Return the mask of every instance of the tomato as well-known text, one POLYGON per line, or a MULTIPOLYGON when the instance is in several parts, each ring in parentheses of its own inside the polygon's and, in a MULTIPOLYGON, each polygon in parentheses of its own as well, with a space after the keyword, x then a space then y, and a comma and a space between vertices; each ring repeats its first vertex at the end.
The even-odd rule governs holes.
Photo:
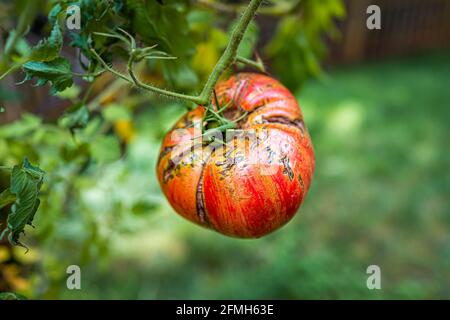
POLYGON ((235 128, 226 132, 227 139, 207 139, 200 137, 203 118, 206 111, 203 106, 199 106, 182 117, 163 140, 157 166, 157 174, 162 190, 175 211, 192 222, 229 236, 244 238, 255 238, 263 236, 279 228, 288 222, 297 212, 309 189, 314 171, 315 161, 312 143, 304 123, 302 113, 296 99, 284 86, 274 79, 260 74, 240 73, 220 83, 216 87, 218 106, 213 103, 215 110, 224 109, 223 114, 227 119, 239 119, 235 128))

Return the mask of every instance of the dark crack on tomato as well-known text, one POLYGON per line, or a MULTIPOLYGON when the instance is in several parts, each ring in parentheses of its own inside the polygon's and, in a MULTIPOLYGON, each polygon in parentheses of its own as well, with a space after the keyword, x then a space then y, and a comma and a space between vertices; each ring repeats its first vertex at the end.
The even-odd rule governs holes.
POLYGON ((298 180, 300 184, 302 193, 302 196, 304 196, 304 192, 305 188, 303 179, 299 173, 298 178, 298 180))
POLYGON ((284 169, 283 170, 283 174, 287 174, 290 180, 292 181, 294 177, 294 173, 290 165, 290 161, 287 155, 284 155, 280 160, 283 165, 284 169))
POLYGON ((173 178, 173 176, 172 174, 175 169, 177 165, 172 159, 170 159, 167 166, 164 170, 163 175, 163 182, 166 183, 172 178, 173 178))
POLYGON ((265 123, 275 123, 282 124, 290 126, 300 129, 303 135, 305 130, 304 121, 301 119, 296 119, 292 120, 286 117, 282 116, 275 116, 271 117, 262 117, 262 122, 265 123))
POLYGON ((209 225, 209 223, 205 207, 205 203, 203 193, 203 184, 204 174, 206 163, 207 163, 214 152, 214 149, 208 156, 202 164, 202 168, 201 168, 199 180, 197 185, 196 194, 196 210, 200 220, 203 224, 205 224, 209 225))
MULTIPOLYGON (((179 170, 183 166, 188 166, 193 167, 195 161, 199 161, 199 156, 196 152, 197 148, 202 148, 202 144, 198 143, 193 145, 189 147, 189 152, 186 152, 187 148, 183 149, 178 149, 178 155, 173 155, 172 153, 171 159, 169 159, 167 167, 163 170, 163 182, 166 183, 174 176, 173 172, 179 170), (188 161, 182 161, 187 158, 188 161)), ((164 156, 172 152, 176 146, 171 146, 164 148, 159 157, 158 161, 158 165, 164 156)))
POLYGON ((197 186, 196 197, 196 205, 197 213, 202 223, 206 223, 206 212, 204 203, 203 192, 203 180, 204 170, 202 170, 200 176, 199 181, 197 186))
POLYGON ((231 154, 229 154, 225 159, 225 161, 220 161, 216 162, 216 166, 221 167, 222 167, 222 171, 218 173, 223 177, 224 177, 238 164, 243 161, 244 161, 244 156, 242 155, 231 156, 231 154))
POLYGON ((270 146, 266 146, 266 148, 265 149, 268 155, 267 160, 268 164, 272 164, 274 157, 276 154, 272 149, 270 146))
MULTIPOLYGON (((232 155, 236 148, 230 147, 226 149, 228 149, 223 156, 225 160, 221 161, 217 161, 215 164, 222 169, 219 173, 222 177, 225 177, 230 170, 236 165, 236 158, 232 155)), ((240 157, 242 158, 241 161, 244 157, 240 157)))
POLYGON ((168 164, 164 171, 163 172, 163 182, 166 183, 175 176, 179 176, 179 172, 182 166, 186 166, 188 163, 183 161, 184 157, 179 156, 171 159, 169 159, 168 164))
POLYGON ((176 146, 168 146, 164 148, 160 153, 158 158, 157 163, 159 165, 163 157, 170 153, 175 147, 176 146))

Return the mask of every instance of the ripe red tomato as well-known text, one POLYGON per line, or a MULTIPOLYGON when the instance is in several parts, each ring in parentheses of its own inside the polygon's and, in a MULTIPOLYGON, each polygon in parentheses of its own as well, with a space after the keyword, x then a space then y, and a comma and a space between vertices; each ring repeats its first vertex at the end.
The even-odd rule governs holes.
POLYGON ((157 167, 157 173, 161 188, 175 211, 192 222, 230 236, 245 238, 254 238, 263 236, 277 229, 285 224, 295 215, 308 191, 312 179, 315 163, 312 143, 304 123, 302 113, 294 96, 281 84, 276 80, 267 76, 249 73, 240 73, 220 83, 216 87, 219 106, 214 106, 216 110, 225 109, 222 114, 228 119, 240 119, 233 131, 228 131, 226 140, 221 143, 216 138, 215 143, 200 137, 204 107, 200 106, 181 118, 163 140, 157 167), (230 132, 232 138, 227 139, 230 132))

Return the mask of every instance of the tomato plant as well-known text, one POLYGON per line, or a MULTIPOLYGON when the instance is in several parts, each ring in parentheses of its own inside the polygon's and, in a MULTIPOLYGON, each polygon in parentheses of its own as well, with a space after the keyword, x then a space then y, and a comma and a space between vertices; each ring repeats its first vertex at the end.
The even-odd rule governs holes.
MULTIPOLYGON (((264 108, 256 112, 249 106, 237 124, 230 116, 236 106, 231 105, 219 115, 213 108, 235 101, 231 98, 225 99, 227 85, 238 94, 235 83, 242 83, 243 75, 216 86, 219 102, 213 102, 213 90, 220 78, 230 73, 230 69, 244 66, 267 74, 266 66, 257 51, 272 57, 274 66, 284 59, 286 45, 300 43, 309 46, 304 70, 296 78, 299 86, 305 77, 305 70, 317 75, 317 59, 311 52, 322 53, 314 37, 323 28, 329 29, 332 16, 342 16, 342 6, 338 0, 329 0, 326 13, 317 14, 313 28, 306 23, 298 24, 296 17, 304 14, 306 22, 318 9, 313 1, 302 2, 293 0, 261 6, 262 0, 252 0, 245 4, 220 4, 214 1, 200 1, 193 3, 182 1, 68 1, 62 0, 48 3, 48 37, 39 41, 33 46, 29 45, 25 37, 30 30, 28 23, 41 12, 44 1, 19 1, 15 9, 19 16, 16 28, 8 34, 0 67, 0 80, 21 70, 25 76, 22 83, 34 80, 37 86, 50 85, 50 93, 69 100, 71 104, 58 122, 60 128, 67 129, 77 139, 83 136, 82 130, 95 130, 83 138, 83 145, 70 152, 70 158, 79 157, 79 173, 89 168, 94 157, 102 161, 114 158, 120 152, 118 143, 128 144, 134 136, 131 113, 116 104, 125 85, 183 101, 189 106, 193 104, 203 106, 199 115, 206 124, 199 129, 202 136, 209 135, 214 131, 223 132, 227 129, 238 129, 262 110, 269 114, 282 107, 264 108), (256 50, 258 27, 252 20, 258 10, 263 15, 283 17, 272 41, 262 50, 256 50), (211 24, 217 11, 232 15, 243 12, 230 27, 230 38, 219 28, 207 29, 205 25, 211 24), (70 59, 64 53, 65 34, 70 41, 69 46, 76 49, 76 59, 70 59), (103 127, 100 123, 106 120, 118 139, 109 136, 101 138, 103 127), (104 78, 108 72, 118 79, 103 90, 104 78), (290 35, 298 37, 297 28, 304 29, 303 38, 286 41, 290 35), (106 104, 111 104, 98 118, 95 113, 106 104), (168 84, 169 88, 150 84, 149 81, 168 84), (200 81, 205 81, 199 93, 194 93, 200 81), (78 18, 78 28, 68 27, 70 19, 72 27, 78 18), (84 80, 89 86, 80 88, 80 80, 84 80)), ((260 236, 283 224, 293 215, 308 188, 313 165, 310 164, 300 179, 296 164, 293 169, 296 179, 289 183, 280 181, 277 188, 264 192, 272 194, 272 208, 262 212, 266 198, 246 204, 238 202, 236 207, 260 213, 248 214, 251 224, 265 224, 250 230, 242 226, 223 226, 224 204, 210 202, 209 198, 219 194, 222 188, 221 198, 232 198, 232 194, 218 185, 209 186, 215 178, 209 176, 209 169, 204 169, 205 192, 211 192, 204 205, 204 211, 214 212, 217 204, 217 220, 214 229, 236 236, 260 236), (293 193, 290 198, 287 193, 290 187, 293 193), (281 197, 275 200, 277 192, 281 197)), ((261 76, 252 76, 248 82, 255 94, 270 100, 272 94, 284 94, 285 105, 293 105, 295 101, 290 93, 279 84, 261 76), (274 84, 275 88, 269 88, 260 81, 274 84)), ((309 138, 295 140, 296 135, 286 131, 306 130, 283 122, 284 117, 272 118, 282 122, 264 125, 275 133, 277 125, 283 127, 271 143, 281 144, 286 141, 295 145, 305 143, 309 138)), ((286 161, 313 163, 313 155, 305 150, 285 157, 284 170, 289 172, 286 161)), ((31 223, 37 209, 31 201, 19 215, 22 221, 31 223)), ((9 238, 13 244, 19 244, 19 234, 24 229, 21 224, 17 227, 7 226, 14 234, 9 238)), ((12 208, 10 193, 4 192, 1 197, 5 207, 12 208)), ((250 182, 243 181, 239 188, 240 179, 236 178, 235 187, 245 193, 250 182)), ((291 85, 293 80, 285 77, 290 73, 283 71, 279 76, 291 85)), ((256 186, 262 186, 263 178, 251 182, 256 186)), ((197 194, 198 186, 192 186, 188 193, 197 194)), ((171 194, 184 192, 170 186, 171 194)), ((178 211, 184 212, 173 200, 169 198, 178 211)), ((11 185, 16 184, 15 175, 11 175, 11 185)), ((298 114, 298 107, 292 107, 292 114, 298 114)), ((300 47, 297 56, 301 57, 304 47, 300 47)), ((276 162, 283 156, 278 150, 276 162)), ((255 188, 253 195, 263 191, 255 188)), ((51 183, 43 188, 52 190, 51 183)), ((204 225, 204 214, 199 214, 204 225)), ((15 213, 10 211, 10 220, 15 213)))
MULTIPOLYGON (((209 145, 203 149, 217 149, 221 142, 213 138, 228 132, 249 134, 254 128, 246 128, 244 124, 264 109, 264 115, 277 122, 263 124, 273 135, 274 160, 282 172, 275 175, 279 181, 273 181, 275 187, 255 190, 252 194, 261 193, 265 198, 236 202, 236 208, 249 211, 248 219, 259 220, 262 225, 246 229, 243 224, 223 225, 224 205, 210 200, 216 196, 229 202, 234 198, 228 186, 214 185, 216 178, 220 180, 220 172, 209 175, 209 169, 203 169, 202 183, 205 193, 199 197, 198 184, 191 183, 192 189, 161 185, 176 211, 190 215, 189 210, 178 208, 171 195, 205 198, 204 204, 196 200, 185 206, 204 205, 204 211, 190 220, 205 225, 200 219, 211 221, 216 208, 215 229, 229 235, 244 237, 262 236, 287 222, 294 214, 306 194, 312 173, 313 156, 306 151, 309 138, 291 94, 280 83, 292 90, 299 88, 307 77, 318 75, 318 62, 323 55, 322 33, 332 31, 333 18, 343 16, 342 0, 328 0, 319 7, 314 0, 252 1, 118 0, 48 0, 7 0, 0 4, 0 23, 4 32, 0 40, 0 223, 6 246, 24 245, 44 251, 49 262, 73 258, 64 250, 69 246, 77 249, 79 260, 84 263, 94 256, 106 256, 111 238, 129 228, 135 230, 139 223, 130 228, 128 222, 145 213, 153 213, 168 207, 154 173, 160 141, 185 106, 200 122, 191 130, 209 145), (256 110, 249 106, 241 110, 227 94, 243 81, 251 84, 253 93, 269 99, 271 94, 283 94, 283 103, 293 108, 287 118, 298 119, 288 125, 282 117, 268 117, 282 106, 256 110), (283 158, 281 140, 300 145, 299 149, 283 158), (244 81, 245 74, 223 81, 239 71, 260 72, 244 81), (285 72, 283 61, 288 61, 294 72, 285 72), (274 200, 266 207, 265 196, 274 200), (268 210, 265 215, 259 211, 264 205, 268 210), (287 190, 292 190, 292 198, 287 199, 287 190), (304 169, 299 161, 307 158, 304 169), (103 196, 92 197, 99 191, 103 196), (267 88, 271 82, 275 89, 267 88), (261 18, 255 21, 256 12, 261 18)), ((243 185, 242 197, 250 182, 230 172, 227 182, 243 185)), ((261 189, 269 176, 259 175, 252 184, 261 189)), ((259 146, 248 161, 256 161, 266 146, 259 146)), ((161 157, 160 165, 167 164, 173 153, 161 157)), ((266 131, 257 129, 257 140, 266 131)), ((239 157, 223 157, 225 162, 239 157)))
POLYGON ((278 228, 288 222, 296 212, 308 191, 313 175, 315 160, 311 141, 304 122, 302 113, 294 96, 282 85, 274 79, 260 74, 240 73, 217 85, 216 92, 217 100, 214 113, 225 123, 207 130, 204 134, 197 136, 196 127, 208 126, 208 121, 217 122, 216 118, 204 118, 210 111, 201 106, 182 117, 164 139, 157 168, 159 181, 164 192, 175 210, 189 220, 227 235, 245 238, 262 236, 278 228), (231 131, 233 135, 225 140, 222 135, 217 133, 220 127, 228 129, 227 134, 231 131), (216 133, 211 140, 210 133, 216 133))

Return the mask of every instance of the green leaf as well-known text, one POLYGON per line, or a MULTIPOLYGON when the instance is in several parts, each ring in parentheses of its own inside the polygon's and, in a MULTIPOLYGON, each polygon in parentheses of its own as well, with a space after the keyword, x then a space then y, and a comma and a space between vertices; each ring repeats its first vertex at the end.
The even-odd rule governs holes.
POLYGON ((8 225, 14 229, 22 229, 30 220, 31 214, 34 213, 34 208, 36 204, 37 196, 37 185, 32 177, 31 177, 19 166, 14 166, 11 177, 11 185, 10 189, 12 193, 16 195, 17 199, 12 209, 13 214, 8 217, 8 225))
POLYGON ((80 48, 84 53, 90 52, 89 51, 89 41, 90 41, 88 36, 84 34, 74 33, 76 32, 72 32, 68 35, 72 38, 72 40, 70 44, 71 46, 80 48))
POLYGON ((16 200, 16 196, 12 193, 11 192, 9 188, 5 190, 0 194, 0 209, 12 203, 16 200))
POLYGON ((7 226, 3 231, 0 237, 1 240, 7 233, 9 242, 13 245, 17 245, 25 247, 19 240, 21 233, 23 233, 26 225, 31 225, 40 203, 39 197, 39 192, 43 182, 45 172, 38 167, 31 165, 27 158, 25 158, 22 165, 17 165, 13 167, 10 179, 10 187, 8 191, 5 190, 2 195, 5 202, 11 203, 12 195, 15 199, 10 212, 7 218, 7 226))
POLYGON ((129 110, 124 106, 119 105, 115 104, 111 104, 111 105, 107 107, 102 110, 103 117, 108 121, 110 122, 114 122, 120 120, 130 120, 131 116, 129 110))
POLYGON ((52 95, 69 87, 73 84, 72 74, 69 61, 66 58, 59 57, 51 61, 46 62, 32 61, 28 62, 23 65, 23 69, 26 74, 25 81, 31 80, 35 76, 37 79, 37 86, 44 85, 48 82, 51 82, 52 86, 52 95))
POLYGON ((23 162, 23 168, 25 172, 29 174, 34 178, 40 180, 41 182, 45 174, 45 172, 37 166, 33 166, 26 157, 23 162))
POLYGON ((100 163, 106 163, 111 162, 117 160, 120 156, 120 146, 119 142, 116 137, 112 136, 101 136, 92 141, 90 145, 90 150, 92 157, 100 163))
POLYGON ((62 47, 63 39, 61 29, 59 25, 56 22, 49 37, 40 41, 36 46, 32 48, 31 54, 29 59, 35 61, 40 61, 44 62, 53 60, 58 57, 62 47))
POLYGON ((28 299, 24 296, 23 295, 11 292, 1 292, 0 295, 0 300, 26 300, 28 299))
POLYGON ((120 12, 118 11, 122 10, 124 3, 123 5, 123 0, 114 0, 113 3, 114 1, 113 10, 116 12, 120 12))
MULTIPOLYGON (((63 10, 64 9, 61 3, 58 3, 53 6, 48 15, 48 19, 50 24, 54 25, 56 24, 58 17, 58 16, 63 10)), ((67 7, 67 5, 64 5, 64 7, 67 7)))
POLYGON ((323 78, 324 74, 319 62, 325 57, 328 39, 335 39, 340 34, 336 26, 336 21, 345 15, 345 8, 344 1, 338 0, 317 1, 311 0, 301 0, 299 9, 303 13, 300 20, 296 14, 291 14, 283 16, 278 25, 273 36, 264 49, 266 56, 271 62, 271 68, 280 78, 284 85, 293 90, 299 89, 309 77, 323 78))
MULTIPOLYGON (((133 28, 135 32, 139 32, 141 35, 147 42, 152 44, 157 43, 162 46, 166 52, 169 48, 169 44, 167 38, 165 38, 163 34, 159 33, 157 29, 156 20, 152 14, 157 15, 161 15, 161 12, 159 12, 158 8, 152 8, 153 10, 149 10, 148 6, 154 5, 153 3, 140 0, 127 0, 126 3, 127 8, 131 11, 131 20, 133 28)), ((177 20, 175 16, 173 20, 177 20)))
POLYGON ((171 83, 171 85, 177 88, 183 89, 187 89, 194 85, 198 83, 198 79, 197 75, 187 63, 183 60, 178 60, 176 61, 164 61, 163 68, 164 73, 164 77, 167 82, 171 83))
POLYGON ((165 79, 170 86, 184 90, 189 90, 195 87, 199 80, 196 74, 190 66, 190 60, 195 53, 195 44, 190 33, 187 17, 187 10, 175 1, 167 2, 163 7, 155 1, 131 0, 127 0, 125 7, 131 12, 131 26, 134 33, 142 39, 145 46, 150 46, 158 43, 158 49, 178 58, 175 60, 164 60, 154 64, 158 69, 162 71, 165 79))
POLYGON ((85 128, 88 122, 90 117, 88 109, 84 104, 78 103, 68 109, 63 116, 60 121, 60 125, 65 128, 69 129, 72 131, 76 129, 80 129, 85 128))
POLYGON ((4 107, 2 106, 0 106, 0 113, 4 113, 6 111, 4 107))
POLYGON ((148 214, 154 211, 158 206, 159 205, 155 202, 153 202, 142 200, 143 201, 139 201, 132 206, 131 211, 133 214, 138 215, 143 215, 148 214))
POLYGON ((14 41, 13 40, 17 37, 16 34, 17 33, 16 30, 11 30, 7 38, 6 39, 4 47, 5 51, 11 48, 12 46, 14 41))
POLYGON ((55 95, 63 99, 74 99, 78 97, 81 91, 81 89, 80 87, 76 85, 73 85, 69 87, 60 92, 59 92, 55 95))
POLYGON ((13 138, 18 139, 25 136, 29 135, 37 129, 41 127, 41 119, 31 114, 23 113, 20 120, 15 121, 9 124, 3 124, 0 127, 0 138, 4 138, 9 139, 13 138))

